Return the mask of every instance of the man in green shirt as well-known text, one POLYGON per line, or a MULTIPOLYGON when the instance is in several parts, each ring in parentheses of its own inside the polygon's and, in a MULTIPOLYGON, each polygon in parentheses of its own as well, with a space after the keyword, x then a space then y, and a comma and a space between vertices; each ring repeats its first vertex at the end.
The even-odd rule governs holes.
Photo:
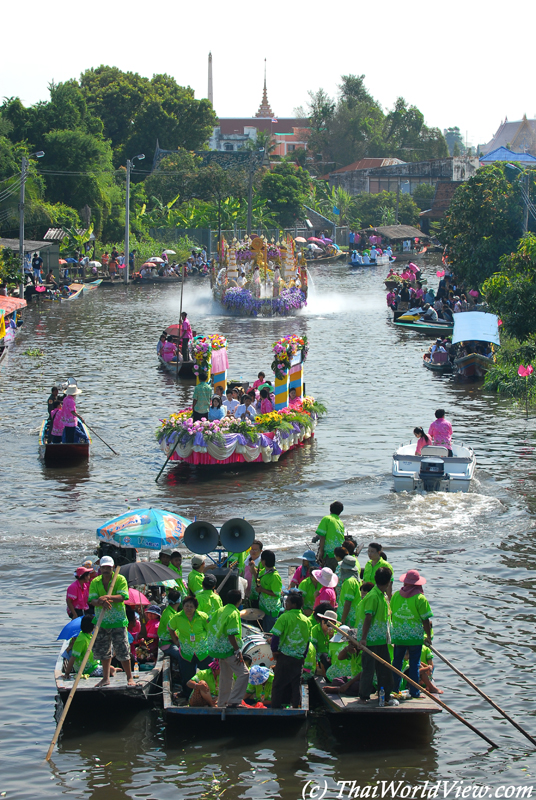
POLYGON ((202 588, 195 593, 199 603, 199 610, 207 614, 210 620, 213 613, 222 607, 222 599, 216 591, 217 580, 214 575, 209 574, 204 576, 202 588))
POLYGON ((227 604, 213 614, 209 623, 207 635, 208 652, 214 658, 219 660, 220 668, 218 707, 226 707, 234 708, 240 705, 245 695, 249 677, 249 672, 243 661, 241 649, 242 643, 240 636, 242 628, 238 607, 242 601, 241 591, 233 589, 227 593, 227 604))
MULTIPOLYGON (((390 609, 386 594, 391 584, 392 574, 389 569, 382 567, 375 572, 375 586, 363 599, 360 606, 364 614, 360 644, 364 646, 390 664, 391 660, 388 645, 390 638, 390 609)), ((398 701, 390 696, 393 689, 392 671, 366 653, 362 652, 362 673, 360 682, 358 703, 367 703, 373 688, 374 671, 376 675, 378 693, 382 687, 385 693, 385 704, 391 706, 398 706, 398 701)), ((355 614, 358 619, 361 614, 355 614)))
POLYGON ((290 690, 291 705, 298 709, 301 705, 300 683, 303 664, 308 651, 311 634, 311 620, 302 613, 303 597, 297 593, 291 593, 287 596, 286 605, 286 611, 277 619, 272 631, 271 648, 276 661, 272 691, 272 708, 281 708, 287 686, 290 690))
POLYGON ((208 414, 212 397, 212 389, 206 373, 200 371, 199 376, 199 382, 194 389, 192 407, 192 417, 194 422, 203 418, 208 419, 208 414))
POLYGON ((334 548, 343 545, 345 535, 344 524, 339 518, 344 508, 342 502, 336 501, 330 505, 330 514, 322 518, 317 529, 316 534, 320 542, 318 554, 318 560, 322 566, 328 566, 334 573, 337 566, 337 561, 334 555, 334 548))
POLYGON ((94 644, 93 651, 94 656, 101 661, 103 669, 103 678, 95 687, 106 686, 110 684, 110 671, 112 655, 112 644, 114 656, 120 661, 130 687, 136 685, 131 672, 130 651, 127 630, 128 622, 125 610, 125 602, 129 599, 127 579, 119 574, 116 579, 113 596, 109 592, 113 578, 114 566, 114 560, 107 555, 100 559, 100 575, 93 579, 90 585, 88 602, 95 607, 96 615, 93 622, 97 622, 101 608, 106 609, 94 644))
POLYGON ((206 566, 206 561, 202 556, 194 555, 191 560, 191 566, 192 568, 188 576, 187 583, 188 590, 191 596, 195 596, 196 592, 202 588, 206 566))

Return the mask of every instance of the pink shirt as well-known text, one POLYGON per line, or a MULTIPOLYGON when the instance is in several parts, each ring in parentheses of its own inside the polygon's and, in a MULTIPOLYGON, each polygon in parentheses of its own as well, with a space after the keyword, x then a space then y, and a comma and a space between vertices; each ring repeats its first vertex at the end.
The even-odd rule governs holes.
POLYGON ((335 590, 333 588, 323 587, 317 596, 314 605, 314 609, 321 603, 329 603, 333 609, 337 609, 337 603, 335 590))
POLYGON ((90 586, 89 582, 83 582, 76 580, 67 588, 66 599, 72 600, 75 609, 87 610, 89 606, 88 601, 89 588, 90 586))
POLYGON ((186 339, 193 339, 192 329, 190 323, 188 319, 185 319, 181 327, 181 338, 186 339))
POLYGON ((51 430, 52 435, 57 436, 62 436, 65 425, 62 418, 61 414, 57 413, 61 411, 60 408, 56 408, 51 411, 51 417, 53 421, 52 432, 51 430))
POLYGON ((157 633, 160 620, 156 619, 157 620, 147 620, 146 623, 147 638, 159 638, 157 633))
POLYGON ((390 307, 394 302, 396 298, 395 292, 391 291, 387 294, 386 301, 388 306, 390 307))
POLYGON ((261 409, 260 407, 261 414, 265 414, 270 413, 274 410, 274 408, 271 402, 268 398, 263 398, 261 402, 261 409))
POLYGON ((265 383, 265 379, 259 379, 255 381, 252 387, 252 388, 256 390, 258 387, 264 383, 265 383))
POLYGON ((162 347, 161 351, 161 355, 164 361, 168 363, 172 361, 175 355, 176 351, 176 345, 172 342, 165 342, 162 347))
POLYGON ((303 574, 303 567, 301 566, 296 569, 296 570, 292 578, 291 583, 295 582, 298 586, 304 580, 311 575, 311 571, 307 570, 305 574, 303 574))
POLYGON ((452 424, 444 418, 440 418, 435 420, 430 426, 428 433, 431 437, 434 445, 444 446, 451 450, 452 446, 452 424))
POLYGON ((76 427, 77 423, 76 414, 76 404, 73 396, 67 395, 62 402, 62 407, 59 415, 64 427, 76 427))
POLYGON ((421 455, 422 449, 422 448, 427 446, 431 444, 431 442, 426 437, 422 436, 418 439, 416 448, 415 455, 421 455))

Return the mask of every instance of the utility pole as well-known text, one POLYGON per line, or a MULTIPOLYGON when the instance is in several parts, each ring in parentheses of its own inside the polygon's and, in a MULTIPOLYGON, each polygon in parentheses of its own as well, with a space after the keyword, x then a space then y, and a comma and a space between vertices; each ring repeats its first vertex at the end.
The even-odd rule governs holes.
POLYGON ((19 254, 21 266, 22 278, 22 282, 19 288, 19 296, 22 300, 24 296, 24 276, 25 254, 24 246, 25 226, 24 214, 25 204, 25 183, 27 178, 29 163, 29 157, 33 156, 40 158, 46 154, 42 151, 33 153, 28 157, 22 156, 21 174, 21 180, 19 206, 19 254))
POLYGON ((125 241, 124 245, 125 253, 125 283, 128 284, 129 280, 129 264, 130 248, 129 239, 130 217, 130 176, 133 163, 136 159, 141 160, 145 158, 145 154, 139 154, 131 160, 127 159, 126 168, 126 197, 125 220, 125 241))

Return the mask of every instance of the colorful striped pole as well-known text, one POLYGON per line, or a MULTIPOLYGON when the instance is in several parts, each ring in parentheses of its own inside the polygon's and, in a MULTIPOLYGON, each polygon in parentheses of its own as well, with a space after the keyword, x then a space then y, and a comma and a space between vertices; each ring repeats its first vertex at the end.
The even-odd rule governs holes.
POLYGON ((288 407, 289 403, 289 374, 287 370, 281 378, 275 377, 275 388, 274 392, 275 396, 275 411, 288 407))
POLYGON ((289 389, 296 389, 296 398, 301 398, 303 395, 303 364, 301 361, 300 363, 290 367, 289 382, 289 389))
POLYGON ((225 393, 227 386, 227 370, 218 373, 214 373, 212 377, 213 384, 214 390, 217 386, 221 385, 223 389, 224 393, 225 393))

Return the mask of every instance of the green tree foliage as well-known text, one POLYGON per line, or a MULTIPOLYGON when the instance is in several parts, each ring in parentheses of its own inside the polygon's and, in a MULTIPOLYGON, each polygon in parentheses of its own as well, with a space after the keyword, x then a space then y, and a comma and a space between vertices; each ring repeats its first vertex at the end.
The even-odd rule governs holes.
MULTIPOLYGON (((363 228, 370 226, 374 227, 384 224, 395 224, 396 204, 396 193, 383 191, 377 194, 361 194, 355 197, 355 212, 360 220, 363 228), (393 220, 387 222, 383 220, 393 220)), ((398 220, 401 225, 416 225, 418 221, 419 209, 409 194, 400 194, 399 201, 399 211, 398 220)))
POLYGON ((153 196, 159 199, 162 203, 167 204, 172 200, 176 202, 183 202, 191 198, 194 188, 199 160, 194 154, 181 148, 173 155, 168 156, 161 161, 158 167, 145 181, 145 189, 147 196, 153 196))
POLYGON ((309 188, 309 178, 307 172, 291 163, 287 162, 281 162, 274 167, 272 171, 267 172, 262 179, 260 190, 261 197, 268 203, 270 210, 276 214, 282 227, 289 226, 295 223, 302 214, 304 204, 309 188))
POLYGON ((443 230, 443 240, 448 249, 448 257, 456 275, 468 284, 477 285, 489 278, 498 268, 501 257, 515 250, 522 231, 522 208, 520 183, 515 180, 511 183, 505 174, 503 165, 495 164, 478 170, 477 174, 458 187, 450 204, 443 230))
POLYGON ((148 159, 154 154, 157 138, 162 149, 175 150, 180 148, 195 150, 203 147, 217 122, 211 103, 207 99, 196 100, 192 88, 179 86, 173 77, 163 74, 154 76, 150 79, 141 77, 136 73, 124 73, 116 68, 103 66, 83 72, 80 81, 88 107, 104 122, 104 135, 112 141, 115 165, 119 165, 139 153, 144 153, 148 159))
POLYGON ((382 155, 399 158, 405 161, 419 161, 447 157, 448 151, 446 142, 441 132, 436 128, 428 128, 424 123, 424 115, 414 106, 408 106, 405 100, 399 97, 384 121, 382 145, 384 149, 382 155))
POLYGON ((431 208, 433 198, 435 194, 435 186, 429 184, 421 183, 414 188, 412 195, 414 201, 421 211, 431 208))
POLYGON ((447 128, 444 135, 448 148, 450 156, 463 155, 465 152, 465 144, 461 133, 459 127, 456 126, 447 128))
POLYGON ((536 336, 536 235, 530 232, 520 240, 516 252, 504 255, 500 260, 500 270, 485 281, 482 289, 491 310, 498 314, 503 321, 504 331, 521 341, 536 336))

